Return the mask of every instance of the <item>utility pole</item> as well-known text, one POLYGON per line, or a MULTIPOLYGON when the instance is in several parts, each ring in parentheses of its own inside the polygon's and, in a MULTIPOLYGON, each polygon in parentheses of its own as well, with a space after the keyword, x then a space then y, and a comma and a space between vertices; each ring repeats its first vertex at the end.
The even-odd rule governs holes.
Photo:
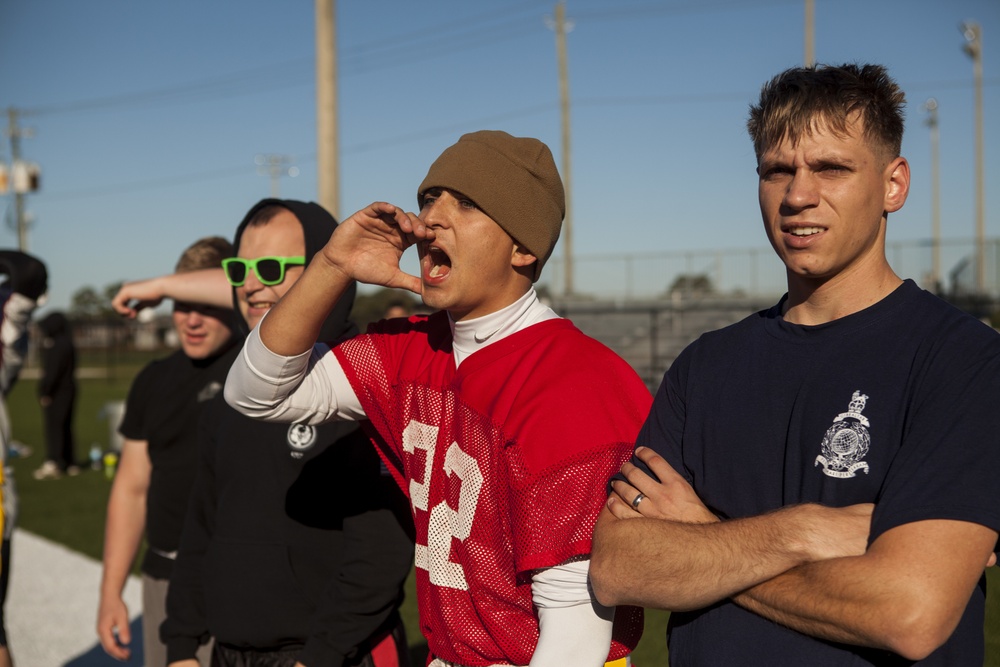
POLYGON ((339 161, 338 132, 335 0, 315 0, 316 46, 317 161, 318 199, 320 204, 339 220, 339 161))
POLYGON ((973 64, 975 87, 975 162, 976 216, 976 292, 981 295, 985 293, 985 210, 983 112, 982 81, 982 31, 979 22, 966 21, 959 26, 967 42, 962 46, 965 53, 971 57, 973 64))
MULTIPOLYGON (((12 177, 14 170, 21 164, 20 155, 20 140, 22 136, 31 137, 31 131, 20 128, 18 124, 18 110, 10 106, 8 110, 8 126, 7 133, 11 143, 12 177)), ((23 253, 28 251, 27 230, 28 225, 25 213, 24 194, 23 189, 14 185, 15 217, 15 222, 18 239, 18 247, 23 253)))
POLYGON ((258 154, 255 158, 255 164, 257 164, 259 174, 269 176, 270 180, 270 198, 278 198, 280 194, 280 178, 285 175, 293 177, 297 176, 299 172, 298 168, 294 166, 287 166, 291 161, 289 156, 277 154, 258 154))
POLYGON ((804 50, 804 67, 811 67, 815 64, 814 51, 814 0, 805 0, 804 50))
POLYGON ((570 105, 566 40, 567 24, 565 14, 565 0, 558 0, 555 10, 554 26, 559 72, 559 82, 561 105, 562 149, 562 175, 565 192, 565 215, 562 235, 564 258, 564 293, 568 296, 574 294, 572 236, 571 155, 570 105))
POLYGON ((929 98, 922 106, 929 113, 925 123, 930 129, 931 151, 931 176, 932 180, 931 197, 932 221, 932 278, 935 293, 939 293, 941 281, 940 262, 940 209, 939 142, 938 104, 935 98, 929 98))

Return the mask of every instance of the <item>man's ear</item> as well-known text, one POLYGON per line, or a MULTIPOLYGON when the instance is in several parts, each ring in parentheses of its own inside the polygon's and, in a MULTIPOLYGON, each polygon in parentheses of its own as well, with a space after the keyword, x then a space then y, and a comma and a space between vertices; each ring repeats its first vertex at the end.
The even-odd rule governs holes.
POLYGON ((516 268, 527 267, 537 261, 537 257, 531 253, 526 248, 515 242, 512 250, 511 261, 512 266, 516 268))
POLYGON ((907 198, 910 182, 910 171, 907 159, 898 156, 886 166, 886 191, 884 205, 886 212, 894 212, 901 209, 907 198))

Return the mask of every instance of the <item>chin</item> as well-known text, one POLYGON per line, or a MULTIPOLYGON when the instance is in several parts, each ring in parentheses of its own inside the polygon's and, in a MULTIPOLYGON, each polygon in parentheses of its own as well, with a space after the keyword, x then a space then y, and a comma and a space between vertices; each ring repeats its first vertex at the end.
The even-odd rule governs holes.
POLYGON ((182 345, 182 349, 185 355, 191 359, 199 360, 209 357, 209 353, 205 350, 199 347, 191 348, 183 346, 182 345))

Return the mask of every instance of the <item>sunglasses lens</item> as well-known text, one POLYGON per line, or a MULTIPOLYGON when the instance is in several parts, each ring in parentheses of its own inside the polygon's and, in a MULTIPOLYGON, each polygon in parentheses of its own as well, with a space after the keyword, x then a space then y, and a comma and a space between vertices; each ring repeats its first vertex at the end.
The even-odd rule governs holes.
POLYGON ((257 262, 256 269, 257 274, 262 284, 269 285, 280 283, 282 276, 282 267, 280 261, 275 259, 262 259, 257 262))
POLYGON ((247 265, 242 261, 227 261, 225 264, 225 269, 228 280, 234 285, 237 286, 241 285, 245 282, 247 271, 247 265))

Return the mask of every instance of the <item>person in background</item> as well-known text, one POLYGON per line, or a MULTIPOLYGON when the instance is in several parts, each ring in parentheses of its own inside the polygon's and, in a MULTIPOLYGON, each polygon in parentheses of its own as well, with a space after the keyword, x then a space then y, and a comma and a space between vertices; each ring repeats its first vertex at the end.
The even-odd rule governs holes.
POLYGON ((12 667, 13 662, 8 644, 4 619, 4 609, 10 574, 11 538, 16 520, 18 504, 12 471, 6 467, 11 439, 11 428, 6 407, 6 398, 16 381, 27 355, 29 326, 32 313, 44 300, 47 289, 47 268, 39 259, 20 251, 0 250, 0 360, 0 533, 3 537, 0 552, 0 667, 12 667))
MULTIPOLYGON (((409 651, 399 610, 403 597, 403 584, 413 563, 412 522, 404 500, 357 424, 331 424, 326 426, 263 424, 232 410, 219 396, 207 409, 199 428, 201 459, 168 596, 168 616, 161 628, 171 666, 190 666, 197 646, 214 636, 213 663, 216 667, 268 666, 408 667, 409 651)), ((124 285, 112 303, 122 314, 135 313, 134 299, 143 304, 165 297, 203 300, 236 308, 240 332, 246 334, 301 276, 303 266, 318 252, 336 227, 336 220, 318 204, 268 198, 251 207, 235 232, 236 256, 225 263, 225 269, 158 278, 124 285)), ((350 318, 354 287, 349 297, 323 321, 323 331, 333 339, 347 339, 357 331, 350 318)))
MULTIPOLYGON (((104 650, 115 659, 126 660, 132 656, 129 612, 121 595, 145 532, 147 545, 142 564, 142 590, 143 656, 145 667, 166 667, 166 647, 159 638, 159 627, 166 615, 166 595, 188 502, 199 459, 197 449, 197 424, 205 406, 220 390, 238 348, 233 333, 233 312, 229 309, 175 301, 171 318, 181 348, 165 358, 150 363, 137 376, 130 389, 123 420, 118 430, 124 438, 120 459, 108 501, 97 626, 97 633, 104 650)), ((183 252, 174 270, 178 274, 221 266, 223 260, 233 255, 232 243, 215 235, 198 240, 183 252)), ((197 656, 201 665, 208 666, 210 647, 206 645, 197 656)))
POLYGON ((38 397, 43 413, 43 421, 46 446, 46 460, 33 474, 36 479, 59 479, 63 474, 76 475, 81 471, 76 461, 73 419, 77 393, 75 377, 76 365, 76 353, 69 321, 62 312, 55 311, 47 314, 37 323, 42 336, 41 347, 42 376, 38 384, 38 397))
POLYGON ((413 303, 408 299, 398 298, 400 299, 394 299, 387 304, 383 315, 385 319, 400 318, 406 318, 413 314, 413 303))

